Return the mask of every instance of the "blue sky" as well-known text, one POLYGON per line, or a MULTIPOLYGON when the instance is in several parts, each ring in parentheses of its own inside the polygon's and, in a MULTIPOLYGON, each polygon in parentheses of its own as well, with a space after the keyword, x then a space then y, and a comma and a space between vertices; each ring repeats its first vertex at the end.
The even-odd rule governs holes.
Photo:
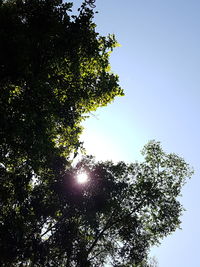
POLYGON ((102 34, 114 33, 118 41, 122 46, 115 49, 111 57, 112 70, 120 76, 120 85, 124 88, 125 96, 117 99, 111 105, 100 109, 84 123, 85 129, 82 138, 85 142, 85 146, 89 154, 96 155, 97 159, 104 159, 123 160, 129 162, 142 159, 140 152, 142 148, 149 140, 154 139, 160 141, 167 152, 173 152, 183 157, 195 170, 195 174, 184 187, 181 201, 186 209, 182 218, 182 230, 178 230, 173 234, 161 241, 160 247, 152 250, 152 255, 156 256, 160 267, 197 267, 199 263, 199 249, 200 229, 199 225, 200 217, 199 212, 200 196, 199 191, 200 185, 199 176, 200 126, 199 122, 200 110, 200 54, 199 50, 200 44, 200 0, 96 0, 96 10, 100 11, 96 16, 97 29, 102 34))

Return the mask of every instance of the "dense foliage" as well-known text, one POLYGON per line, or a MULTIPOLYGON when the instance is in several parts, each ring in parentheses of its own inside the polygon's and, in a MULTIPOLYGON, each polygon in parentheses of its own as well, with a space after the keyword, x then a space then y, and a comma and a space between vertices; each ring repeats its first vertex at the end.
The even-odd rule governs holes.
POLYGON ((95 162, 92 157, 87 157, 77 164, 76 168, 69 170, 55 185, 56 190, 65 208, 61 211, 61 220, 53 226, 53 230, 47 239, 61 247, 63 244, 60 237, 63 236, 69 246, 69 253, 72 266, 93 266, 103 266, 107 261, 115 267, 136 266, 150 266, 146 262, 150 246, 158 244, 159 240, 176 230, 180 223, 180 216, 183 210, 177 198, 180 194, 181 187, 185 183, 185 179, 191 175, 191 171, 183 159, 174 154, 168 154, 164 153, 159 143, 152 141, 145 146, 143 153, 146 160, 142 163, 126 164, 122 162, 115 164, 112 162, 95 162), (84 185, 80 185, 76 183, 76 174, 81 171, 86 171, 90 178, 88 183, 84 185))
POLYGON ((159 239, 175 230, 180 223, 179 218, 182 208, 176 198, 186 177, 190 175, 187 164, 175 155, 166 155, 161 149, 159 143, 150 142, 145 149, 145 163, 128 165, 122 162, 115 164, 111 162, 95 162, 93 158, 86 157, 72 168, 72 161, 81 146, 79 139, 81 131, 81 123, 87 113, 112 101, 115 96, 124 95, 118 84, 118 77, 109 70, 109 53, 117 45, 114 36, 100 36, 95 29, 93 7, 94 1, 85 1, 75 16, 71 10, 73 4, 55 0, 9 0, 0 2, 0 176, 0 266, 102 266, 106 262, 111 262, 115 266, 145 266, 149 247, 159 241, 159 239), (76 174, 82 171, 88 172, 89 182, 81 185, 76 182, 76 174))
POLYGON ((71 10, 72 4, 56 0, 19 0, 13 1, 0 1, 0 135, 0 165, 1 179, 0 183, 1 209, 1 257, 3 262, 16 260, 23 246, 25 255, 30 253, 30 248, 34 251, 34 233, 46 219, 47 215, 42 214, 43 210, 41 205, 41 214, 36 215, 33 208, 35 203, 39 204, 34 198, 41 202, 48 196, 48 191, 40 197, 40 193, 33 188, 33 180, 38 179, 45 185, 48 181, 56 179, 69 163, 69 158, 80 148, 79 136, 81 132, 81 121, 85 118, 85 114, 112 101, 115 96, 123 94, 118 84, 118 77, 111 73, 108 60, 110 51, 117 45, 114 36, 100 36, 95 30, 95 25, 93 21, 93 11, 90 7, 93 1, 87 1, 83 3, 77 15, 73 15, 71 10), (32 200, 30 194, 35 196, 32 200))
POLYGON ((58 0, 49 1, 39 0, 15 1, 5 1, 0 7, 0 82, 1 94, 0 103, 1 125, 0 139, 2 140, 1 150, 3 157, 3 164, 9 152, 9 158, 13 157, 16 165, 16 160, 30 164, 34 171, 38 171, 41 165, 48 164, 56 154, 68 157, 70 153, 77 150, 80 144, 78 138, 81 131, 80 123, 85 114, 112 101, 115 96, 124 94, 118 85, 118 77, 110 72, 108 59, 110 50, 117 45, 114 36, 103 37, 98 35, 95 30, 95 25, 92 21, 94 12, 84 3, 77 16, 70 14, 72 4, 68 3, 63 4, 58 0))

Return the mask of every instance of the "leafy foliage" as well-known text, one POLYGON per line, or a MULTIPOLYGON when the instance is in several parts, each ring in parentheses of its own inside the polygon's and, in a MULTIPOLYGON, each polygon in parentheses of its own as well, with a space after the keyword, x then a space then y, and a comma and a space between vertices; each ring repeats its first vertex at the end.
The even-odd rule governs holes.
POLYGON ((0 266, 103 266, 105 262, 111 262, 113 266, 148 266, 147 257, 149 247, 176 229, 180 225, 179 217, 183 209, 176 199, 186 178, 190 173, 188 166, 184 161, 175 155, 164 153, 158 143, 152 141, 144 148, 145 162, 132 164, 105 162, 95 162, 92 157, 86 157, 73 167, 70 159, 75 156, 81 146, 79 139, 81 131, 81 123, 89 112, 112 101, 117 96, 124 95, 118 84, 118 77, 110 71, 109 54, 117 44, 114 36, 98 36, 93 21, 93 0, 84 2, 76 16, 71 12, 72 4, 56 0, 9 0, 0 2, 0 117, 0 252, 0 266), (89 183, 79 185, 76 181, 76 174, 84 170, 89 174, 89 183))
POLYGON ((0 136, 0 205, 1 211, 0 216, 1 238, 1 263, 6 262, 10 265, 13 261, 17 261, 19 254, 21 259, 30 257, 38 244, 38 234, 48 217, 55 213, 57 206, 51 206, 49 200, 53 194, 48 186, 50 182, 56 180, 65 170, 70 163, 70 157, 75 156, 81 145, 79 137, 82 130, 81 121, 85 118, 85 114, 112 101, 115 96, 124 95, 118 84, 118 77, 110 72, 109 61, 109 53, 117 44, 114 36, 100 36, 95 30, 95 25, 93 21, 94 12, 90 7, 95 1, 84 1, 77 15, 72 15, 72 3, 63 3, 59 0, 10 0, 8 1, 0 1, 0 136))
MULTIPOLYGON (((192 174, 184 160, 173 154, 165 154, 158 143, 151 141, 144 149, 145 160, 142 164, 136 163, 128 165, 123 162, 115 164, 111 162, 101 162, 95 163, 92 158, 87 157, 74 168, 68 176, 64 176, 58 184, 61 184, 58 190, 65 202, 71 202, 74 198, 73 208, 76 216, 72 215, 73 231, 76 226, 76 233, 74 237, 73 244, 74 252, 71 252, 71 256, 79 252, 81 262, 79 266, 101 266, 108 261, 114 266, 149 266, 146 262, 149 249, 152 245, 158 244, 160 239, 175 231, 180 224, 179 218, 183 210, 177 198, 184 183, 186 178, 192 174), (71 188, 67 186, 69 183, 69 179, 74 179, 75 175, 81 168, 90 174, 90 182, 86 185, 80 187, 74 184, 71 188)), ((70 205, 67 214, 72 213, 72 206, 70 205)), ((70 218, 66 216, 65 226, 70 218)), ((57 227, 55 233, 61 231, 57 227)), ((79 255, 74 256, 78 259, 79 255)), ((53 231, 51 237, 53 238, 53 231)))
POLYGON ((112 101, 115 96, 124 94, 118 84, 118 77, 109 71, 109 51, 117 45, 114 36, 102 37, 95 30, 95 25, 92 21, 93 17, 93 10, 87 7, 86 2, 82 6, 78 15, 70 15, 72 4, 55 0, 51 1, 33 0, 5 1, 0 7, 0 80, 1 96, 0 100, 1 128, 0 138, 3 142, 1 149, 4 159, 8 153, 13 155, 14 159, 21 157, 21 161, 29 160, 34 171, 38 171, 40 165, 48 163, 56 155, 68 157, 72 152, 77 150, 80 146, 78 138, 81 132, 80 122, 84 119, 85 114, 112 101))
POLYGON ((174 231, 180 224, 179 218, 183 209, 177 198, 186 178, 192 174, 184 160, 173 154, 165 154, 158 143, 151 142, 144 148, 145 162, 141 163, 127 164, 120 162, 116 164, 109 162, 95 162, 92 157, 86 157, 75 166, 70 168, 56 180, 41 181, 33 185, 26 200, 19 205, 13 206, 12 213, 2 218, 4 222, 3 226, 10 230, 5 233, 7 247, 2 248, 5 256, 6 249, 15 252, 15 265, 21 263, 36 266, 103 266, 107 261, 115 267, 136 266, 152 266, 147 263, 147 257, 150 246, 158 243, 160 239, 174 231), (81 171, 85 171, 89 176, 89 182, 85 184, 77 184, 76 175, 81 171))

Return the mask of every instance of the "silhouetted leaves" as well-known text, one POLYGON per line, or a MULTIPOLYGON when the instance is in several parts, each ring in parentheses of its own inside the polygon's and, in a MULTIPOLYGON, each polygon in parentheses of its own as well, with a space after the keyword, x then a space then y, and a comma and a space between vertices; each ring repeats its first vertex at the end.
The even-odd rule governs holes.
POLYGON ((132 164, 105 162, 95 162, 92 157, 85 157, 73 167, 71 159, 76 156, 82 145, 78 139, 82 130, 81 123, 89 112, 106 105, 116 97, 124 94, 118 84, 118 77, 110 71, 109 54, 117 44, 114 36, 100 36, 95 30, 93 6, 95 1, 84 1, 76 16, 71 12, 72 4, 56 0, 9 0, 0 2, 0 170, 0 266, 100 266, 109 261, 115 266, 147 266, 147 256, 149 247, 176 229, 180 225, 179 217, 183 209, 177 199, 186 177, 191 175, 185 161, 172 154, 166 156, 158 143, 152 142, 145 147, 145 163, 132 164), (86 171, 90 180, 84 184, 77 184, 76 175, 81 171, 86 171))

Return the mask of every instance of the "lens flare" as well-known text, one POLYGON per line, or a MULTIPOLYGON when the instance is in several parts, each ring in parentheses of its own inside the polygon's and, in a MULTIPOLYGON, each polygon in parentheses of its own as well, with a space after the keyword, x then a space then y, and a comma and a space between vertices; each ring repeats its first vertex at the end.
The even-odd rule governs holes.
POLYGON ((87 182, 88 180, 88 176, 84 171, 83 173, 79 173, 77 176, 77 181, 79 184, 83 184, 87 182))

